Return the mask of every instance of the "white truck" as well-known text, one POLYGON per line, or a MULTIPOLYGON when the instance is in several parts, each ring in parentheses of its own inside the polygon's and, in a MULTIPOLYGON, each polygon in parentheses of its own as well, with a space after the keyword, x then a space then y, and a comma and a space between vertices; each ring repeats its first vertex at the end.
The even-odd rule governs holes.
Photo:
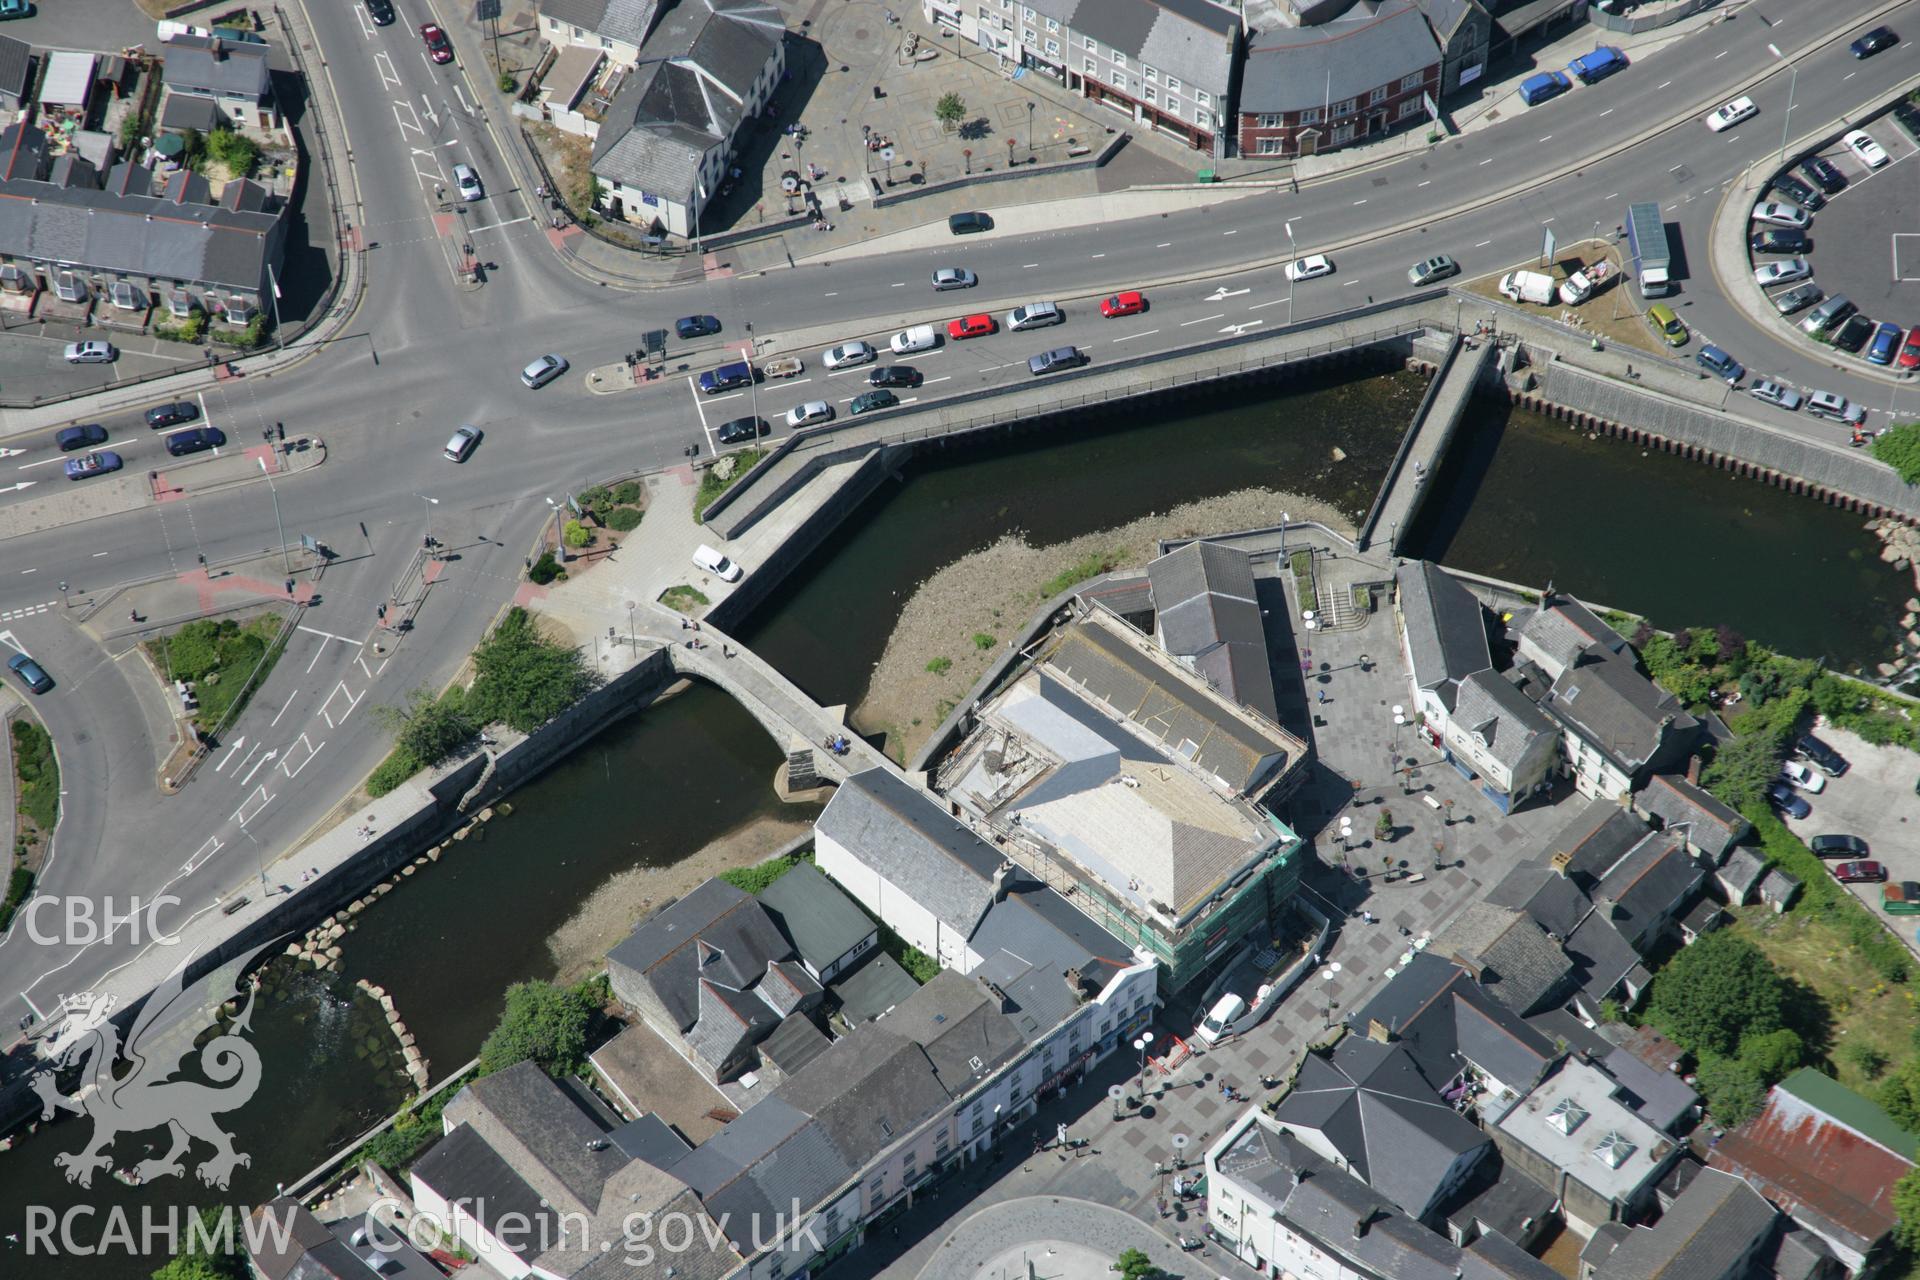
POLYGON ((1555 299, 1556 284, 1552 277, 1544 273, 1528 271, 1510 272, 1501 278, 1498 288, 1503 295, 1515 301, 1524 301, 1542 305, 1551 305, 1555 299))
POLYGON ((1610 262, 1603 259, 1574 272, 1559 287, 1558 294, 1560 301, 1568 305, 1578 305, 1591 297, 1595 286, 1610 278, 1613 268, 1610 262))

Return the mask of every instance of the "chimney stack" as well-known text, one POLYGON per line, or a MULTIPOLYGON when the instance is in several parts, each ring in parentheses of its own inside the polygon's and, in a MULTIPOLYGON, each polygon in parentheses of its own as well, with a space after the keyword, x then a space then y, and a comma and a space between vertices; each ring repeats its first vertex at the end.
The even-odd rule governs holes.
POLYGON ((992 885, 993 893, 993 901, 997 903, 1005 900, 1008 890, 1008 884, 1014 872, 1014 864, 1010 861, 1004 861, 994 874, 992 885))
POLYGON ((1570 852, 1563 851, 1554 854, 1550 861, 1551 868, 1563 877, 1567 876, 1573 857, 1570 852))

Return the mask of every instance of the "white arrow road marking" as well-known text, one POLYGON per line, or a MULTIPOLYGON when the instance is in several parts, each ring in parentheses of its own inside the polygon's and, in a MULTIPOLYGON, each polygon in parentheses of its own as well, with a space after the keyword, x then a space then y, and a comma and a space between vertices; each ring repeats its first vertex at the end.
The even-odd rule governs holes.
POLYGON ((1222 328, 1219 332, 1226 334, 1239 335, 1253 328, 1264 325, 1264 318, 1247 322, 1242 322, 1222 328))
POLYGON ((253 777, 259 770, 278 756, 278 749, 267 752, 260 758, 240 781, 243 787, 251 782, 253 777))
POLYGON ((37 481, 23 481, 7 486, 0 486, 0 493, 22 490, 35 484, 37 481))
POLYGON ((0 448, 0 458, 5 458, 15 456, 19 456, 27 451, 15 448, 0 448))
POLYGON ((222 772, 226 764, 231 762, 235 754, 245 743, 247 738, 243 735, 228 747, 222 757, 221 763, 214 768, 216 773, 222 772))
POLYGON ((1228 290, 1224 285, 1217 288, 1212 294, 1208 295, 1206 300, 1213 301, 1218 301, 1252 292, 1250 287, 1233 290, 1228 290))

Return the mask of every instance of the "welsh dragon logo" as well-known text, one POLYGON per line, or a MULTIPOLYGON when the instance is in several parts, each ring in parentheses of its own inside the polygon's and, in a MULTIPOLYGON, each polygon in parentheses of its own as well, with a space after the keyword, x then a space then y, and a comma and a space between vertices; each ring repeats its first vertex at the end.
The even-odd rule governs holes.
POLYGON ((192 1050, 188 1044, 171 1053, 156 1050, 157 1031, 191 1014, 221 974, 230 988, 265 947, 187 986, 184 960, 147 998, 131 1028, 123 1051, 117 1028, 109 1018, 114 1003, 110 997, 80 1001, 68 1016, 80 1021, 61 1035, 65 1045, 31 1081, 42 1102, 43 1122, 64 1110, 93 1119, 93 1137, 81 1151, 60 1154, 55 1161, 70 1181, 89 1188, 96 1170, 112 1168, 110 1150, 118 1136, 165 1127, 171 1134, 171 1149, 134 1167, 130 1180, 139 1183, 185 1173, 183 1159, 196 1139, 213 1147, 214 1155, 199 1165, 196 1174, 205 1185, 225 1190, 236 1167, 250 1164, 250 1157, 234 1150, 232 1137, 214 1118, 247 1104, 261 1083, 258 1050, 242 1036, 249 1029, 254 1000, 250 989, 229 1028, 199 1049, 199 1070, 214 1084, 173 1079, 192 1050), (59 1092, 54 1073, 77 1065, 82 1070, 82 1086, 71 1095, 59 1092), (123 1060, 132 1066, 123 1076, 115 1073, 123 1060))

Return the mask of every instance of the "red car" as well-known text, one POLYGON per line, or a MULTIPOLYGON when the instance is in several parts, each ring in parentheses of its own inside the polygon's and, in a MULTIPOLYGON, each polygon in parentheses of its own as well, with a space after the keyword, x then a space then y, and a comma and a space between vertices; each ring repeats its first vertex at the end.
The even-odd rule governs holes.
POLYGON ((1909 369, 1920 367, 1920 325, 1909 330, 1897 358, 1898 367, 1909 369))
POLYGON ((1887 872, 1883 864, 1873 860, 1861 860, 1835 864, 1833 869, 1836 877, 1841 883, 1863 883, 1884 882, 1887 878, 1887 872))
POLYGON ((1142 292, 1130 290, 1119 293, 1102 301, 1100 309, 1104 317, 1113 318, 1138 314, 1145 310, 1146 301, 1142 292))
POLYGON ((420 28, 420 33, 432 60, 437 64, 446 64, 453 61, 454 53, 449 39, 443 29, 433 23, 425 23, 420 28))
POLYGON ((996 323, 989 314, 977 314, 952 320, 947 327, 948 336, 954 340, 959 340, 993 334, 996 330, 996 323))

